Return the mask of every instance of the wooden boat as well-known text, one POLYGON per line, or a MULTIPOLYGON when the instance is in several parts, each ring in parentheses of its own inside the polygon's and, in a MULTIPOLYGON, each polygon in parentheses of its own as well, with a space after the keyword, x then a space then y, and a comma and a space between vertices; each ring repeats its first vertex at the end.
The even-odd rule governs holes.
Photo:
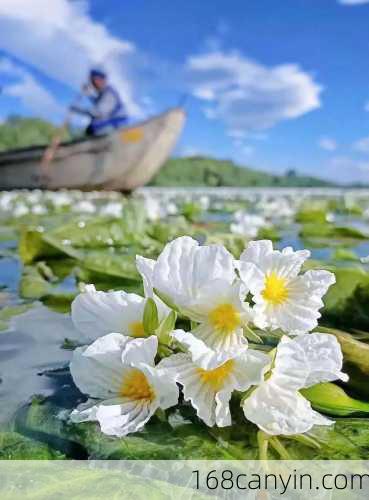
POLYGON ((0 189, 5 190, 20 188, 30 189, 39 188, 56 190, 61 188, 90 189, 111 189, 123 191, 130 191, 149 182, 169 156, 176 143, 184 124, 185 114, 182 108, 172 108, 166 112, 144 122, 123 128, 109 135, 79 140, 61 144, 57 151, 53 160, 45 173, 41 167, 41 160, 45 150, 45 146, 37 146, 0 153, 0 189))

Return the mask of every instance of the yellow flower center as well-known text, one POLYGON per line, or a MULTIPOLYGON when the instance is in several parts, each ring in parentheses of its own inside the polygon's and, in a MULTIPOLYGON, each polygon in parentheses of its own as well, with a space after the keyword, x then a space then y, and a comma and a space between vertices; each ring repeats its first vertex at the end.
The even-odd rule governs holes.
POLYGON ((213 390, 217 392, 221 390, 226 380, 229 376, 233 370, 234 366, 234 360, 229 360, 222 365, 212 370, 205 370, 198 367, 198 373, 201 380, 205 383, 210 385, 213 390))
POLYGON ((119 396, 128 398, 132 400, 146 400, 151 401, 155 398, 155 394, 153 389, 149 383, 144 373, 136 368, 132 368, 129 372, 124 378, 121 385, 119 392, 119 396))
POLYGON ((228 335, 241 326, 241 321, 240 314, 235 307, 231 304, 222 304, 213 309, 209 314, 209 318, 210 322, 216 330, 221 331, 228 335))
POLYGON ((143 325, 143 323, 139 321, 137 321, 129 324, 130 335, 136 338, 141 338, 146 336, 145 333, 143 325))
POLYGON ((262 295, 265 300, 273 305, 280 305, 287 300, 288 296, 288 292, 287 285, 285 278, 279 276, 273 272, 265 278, 265 287, 262 293, 262 295))

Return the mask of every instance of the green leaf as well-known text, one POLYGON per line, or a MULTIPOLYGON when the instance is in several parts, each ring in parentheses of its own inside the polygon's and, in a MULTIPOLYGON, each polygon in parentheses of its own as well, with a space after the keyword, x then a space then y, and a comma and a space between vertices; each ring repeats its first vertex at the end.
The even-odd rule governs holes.
POLYGON ((145 333, 149 335, 153 334, 158 327, 159 323, 157 307, 155 301, 151 298, 147 298, 145 306, 143 316, 143 325, 145 333))
POLYGON ((161 323, 157 329, 156 333, 161 344, 168 345, 170 344, 171 340, 170 334, 175 328, 177 318, 177 314, 173 309, 161 323))
POLYGON ((23 271, 21 279, 19 285, 19 293, 22 298, 29 299, 39 299, 51 293, 52 291, 52 285, 42 277, 37 268, 30 266, 26 266, 23 271))
POLYGON ((369 413, 369 403, 362 402, 354 399, 347 395, 345 391, 340 387, 332 383, 320 383, 306 389, 300 390, 301 394, 311 402, 314 409, 330 415, 339 416, 348 416, 357 413, 369 413))
POLYGON ((304 224, 310 223, 317 224, 325 224, 327 220, 327 210, 324 208, 315 208, 311 209, 307 208, 302 208, 296 215, 295 221, 304 224))
POLYGON ((134 281, 140 281, 140 276, 137 270, 135 260, 136 251, 132 252, 124 249, 111 252, 107 252, 104 248, 99 250, 80 250, 75 252, 75 258, 79 261, 80 265, 89 270, 98 273, 114 277, 127 279, 134 281))
POLYGON ((62 252, 57 247, 48 244, 44 239, 44 234, 43 230, 30 227, 22 230, 20 234, 18 249, 21 261, 25 264, 29 264, 41 258, 61 256, 62 252))
MULTIPOLYGON (((37 435, 46 443, 64 453, 70 458, 87 456, 94 459, 144 459, 148 460, 169 459, 200 459, 216 460, 239 459, 256 459, 259 453, 257 441, 257 427, 246 421, 241 413, 235 416, 233 426, 224 429, 210 428, 197 419, 191 408, 183 406, 179 409, 171 410, 168 416, 168 422, 163 422, 154 417, 141 431, 127 436, 121 439, 110 437, 102 434, 97 423, 88 423, 74 424, 61 420, 60 415, 62 408, 49 401, 35 402, 24 410, 22 416, 16 419, 16 431, 26 435, 37 435)), ((314 459, 366 459, 369 445, 369 419, 340 418, 333 427, 314 428, 309 434, 321 447, 312 447, 310 442, 305 443, 292 439, 279 438, 291 458, 299 460, 314 459)), ((274 459, 279 458, 278 453, 271 450, 268 457, 274 459)), ((69 393, 64 396, 69 405, 73 404, 69 393)), ((60 394, 58 400, 64 400, 60 394)))
POLYGON ((143 430, 120 439, 107 436, 101 433, 99 425, 95 423, 72 424, 60 419, 61 408, 48 401, 43 402, 35 402, 26 408, 25 414, 16 420, 17 431, 27 435, 37 433, 50 445, 55 447, 70 457, 84 454, 93 459, 137 460, 178 459, 212 459, 257 458, 257 447, 250 445, 254 440, 253 432, 247 432, 254 427, 249 424, 245 423, 241 442, 238 434, 228 442, 223 439, 221 431, 217 434, 209 434, 209 429, 198 421, 194 423, 186 417, 185 413, 172 414, 171 423, 161 421, 154 416, 143 430))
POLYGON ((169 308, 178 313, 180 312, 178 308, 171 300, 167 295, 159 291, 158 289, 154 288, 154 293, 161 299, 163 303, 169 307, 169 308))
POLYGON ((9 323, 12 318, 25 312, 33 306, 33 304, 29 303, 27 304, 23 304, 12 306, 7 306, 1 309, 0 312, 0 332, 8 329, 9 323))
POLYGON ((360 260, 357 254, 353 251, 349 249, 343 248, 337 248, 333 253, 331 257, 332 260, 341 261, 348 261, 357 262, 360 260))
POLYGON ((324 298, 325 308, 322 310, 324 323, 335 327, 346 329, 359 329, 369 331, 369 311, 368 307, 369 299, 369 274, 363 268, 338 268, 334 271, 336 278, 336 283, 328 291, 324 298))
POLYGON ((57 451, 52 449, 48 445, 26 437, 14 432, 0 432, 0 460, 42 460, 63 459, 64 455, 57 451))

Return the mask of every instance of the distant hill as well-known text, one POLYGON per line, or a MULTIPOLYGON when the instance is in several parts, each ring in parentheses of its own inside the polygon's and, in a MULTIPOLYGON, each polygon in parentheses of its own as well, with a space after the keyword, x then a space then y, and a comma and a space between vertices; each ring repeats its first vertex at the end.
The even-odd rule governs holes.
POLYGON ((158 174, 151 182, 150 185, 155 186, 172 187, 179 186, 206 186, 210 187, 221 186, 248 187, 248 186, 299 187, 317 187, 334 186, 334 184, 317 178, 297 175, 294 171, 290 171, 285 175, 275 175, 245 167, 241 167, 228 160, 219 160, 207 157, 197 156, 196 157, 178 158, 174 158, 167 161, 158 174))
MULTIPOLYGON (((29 118, 12 115, 14 116, 9 116, 5 122, 0 124, 0 151, 37 145, 49 144, 55 134, 59 130, 56 126, 45 120, 38 118, 29 118)), ((74 135, 71 130, 66 130, 62 138, 64 140, 68 140, 74 135)))

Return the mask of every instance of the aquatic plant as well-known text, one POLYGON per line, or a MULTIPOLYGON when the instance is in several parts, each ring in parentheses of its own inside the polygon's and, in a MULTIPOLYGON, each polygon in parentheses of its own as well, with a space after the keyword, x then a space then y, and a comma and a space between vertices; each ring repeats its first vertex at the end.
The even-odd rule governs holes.
POLYGON ((299 275, 303 263, 310 256, 309 251, 273 250, 271 241, 251 241, 238 261, 221 245, 201 246, 190 237, 180 237, 166 245, 156 260, 137 257, 138 267, 144 281, 147 299, 119 292, 97 292, 91 285, 72 303, 72 318, 78 329, 96 340, 89 347, 75 350, 71 364, 71 373, 76 384, 92 400, 70 414, 72 421, 97 420, 100 424, 102 432, 118 436, 137 431, 158 409, 178 405, 178 395, 174 397, 176 383, 182 388, 184 400, 190 402, 199 417, 206 425, 222 427, 232 425, 230 402, 233 392, 238 392, 245 417, 268 435, 293 435, 307 432, 315 425, 330 425, 334 422, 312 409, 310 403, 299 391, 323 382, 329 382, 339 379, 346 381, 348 377, 341 372, 343 359, 339 343, 333 335, 310 332, 317 324, 323 296, 335 281, 333 274, 328 271, 309 271, 299 275), (263 351, 263 335, 276 329, 280 332, 277 347, 269 352, 263 351), (189 329, 176 329, 176 315, 189 329), (165 393, 169 397, 164 404, 157 403, 165 393), (162 390, 154 375, 166 383, 162 390), (161 361, 154 367, 155 354, 161 361), (255 343, 250 349, 248 339, 255 343))

